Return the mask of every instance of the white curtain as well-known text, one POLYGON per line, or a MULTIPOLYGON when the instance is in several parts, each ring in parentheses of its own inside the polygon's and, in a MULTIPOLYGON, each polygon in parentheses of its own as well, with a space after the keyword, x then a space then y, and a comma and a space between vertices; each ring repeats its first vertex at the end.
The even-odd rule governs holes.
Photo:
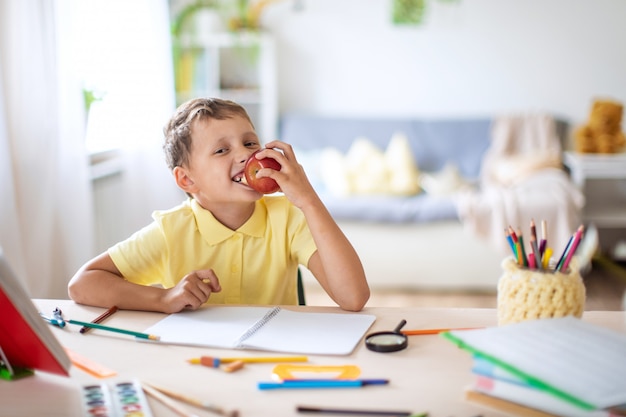
POLYGON ((3 0, 0 4, 0 179, 0 245, 16 273, 22 278, 32 297, 67 298, 67 280, 90 253, 93 241, 92 228, 92 210, 87 158, 83 145, 84 115, 80 90, 73 87, 71 73, 63 71, 56 35, 56 3, 48 0, 3 0))
POLYGON ((32 296, 36 298, 67 298, 67 281, 80 266, 94 255, 94 212, 88 153, 85 148, 85 115, 82 102, 85 68, 101 68, 95 79, 106 91, 106 97, 100 104, 107 108, 105 133, 121 156, 121 172, 115 204, 124 211, 111 226, 121 230, 124 237, 148 223, 152 210, 169 208, 184 198, 166 167, 161 148, 163 126, 175 108, 167 0, 1 0, 0 5, 0 181, 0 243, 17 273, 23 277, 32 296), (97 33, 102 43, 83 43, 85 39, 94 40, 97 33), (97 54, 85 54, 85 47, 97 54))
MULTIPOLYGON (((181 202, 186 196, 177 187, 166 165, 162 149, 163 127, 175 109, 175 100, 168 5, 167 0, 77 0, 75 9, 81 14, 79 31, 82 40, 81 55, 89 58, 80 62, 88 87, 102 94, 102 101, 95 103, 91 112, 89 126, 89 139, 97 142, 95 147, 114 148, 120 152, 122 168, 121 183, 115 185, 119 192, 118 208, 115 216, 114 233, 109 233, 120 241, 150 222, 152 210, 169 208, 181 202)), ((109 246, 116 241, 108 241, 109 246)))

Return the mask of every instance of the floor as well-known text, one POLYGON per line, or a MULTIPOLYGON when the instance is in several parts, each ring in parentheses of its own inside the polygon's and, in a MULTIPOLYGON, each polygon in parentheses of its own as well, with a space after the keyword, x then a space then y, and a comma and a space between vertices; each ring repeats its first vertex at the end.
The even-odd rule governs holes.
MULTIPOLYGON (((373 291, 367 306, 390 307, 418 306, 423 307, 458 307, 497 308, 495 288, 493 293, 484 293, 428 292, 411 290, 385 291, 379 290, 373 291)), ((626 279, 626 264, 617 264, 600 259, 593 261, 591 269, 583 275, 586 289, 585 311, 621 311, 626 309, 625 303, 626 279)), ((305 289, 307 305, 336 305, 317 284, 307 284, 305 289)))

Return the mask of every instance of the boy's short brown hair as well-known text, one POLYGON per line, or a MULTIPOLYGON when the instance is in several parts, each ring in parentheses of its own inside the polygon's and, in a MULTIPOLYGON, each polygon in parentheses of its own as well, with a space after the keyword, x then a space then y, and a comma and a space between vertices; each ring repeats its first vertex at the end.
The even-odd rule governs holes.
POLYGON ((188 101, 180 105, 164 128, 165 141, 163 147, 167 164, 171 171, 178 166, 185 166, 188 164, 191 147, 191 127, 196 120, 201 120, 209 118, 222 120, 238 116, 242 117, 249 121, 252 126, 253 124, 246 110, 240 105, 232 101, 216 98, 196 98, 188 101))

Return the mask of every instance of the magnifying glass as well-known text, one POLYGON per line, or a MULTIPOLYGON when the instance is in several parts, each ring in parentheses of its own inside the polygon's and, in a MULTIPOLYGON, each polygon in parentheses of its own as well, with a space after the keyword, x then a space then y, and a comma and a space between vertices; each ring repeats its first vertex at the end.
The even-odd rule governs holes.
POLYGON ((366 336, 365 340, 365 344, 368 349, 377 352, 393 352, 405 349, 408 345, 408 337, 400 332, 401 328, 406 324, 406 320, 403 319, 393 331, 385 331, 373 333, 366 336))

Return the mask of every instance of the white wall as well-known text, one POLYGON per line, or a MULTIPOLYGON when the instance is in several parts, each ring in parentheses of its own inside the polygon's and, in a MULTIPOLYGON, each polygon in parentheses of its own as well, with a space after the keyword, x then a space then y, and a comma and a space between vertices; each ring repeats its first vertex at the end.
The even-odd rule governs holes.
POLYGON ((486 115, 504 112, 545 110, 565 118, 576 124, 586 122, 591 102, 596 97, 609 97, 626 103, 626 0, 459 0, 456 4, 427 0, 430 8, 425 25, 417 27, 394 26, 391 22, 391 0, 298 0, 304 7, 302 11, 294 10, 294 0, 287 0, 269 7, 263 17, 264 24, 277 38, 280 112, 296 110, 348 115, 420 115, 432 117, 486 115))

